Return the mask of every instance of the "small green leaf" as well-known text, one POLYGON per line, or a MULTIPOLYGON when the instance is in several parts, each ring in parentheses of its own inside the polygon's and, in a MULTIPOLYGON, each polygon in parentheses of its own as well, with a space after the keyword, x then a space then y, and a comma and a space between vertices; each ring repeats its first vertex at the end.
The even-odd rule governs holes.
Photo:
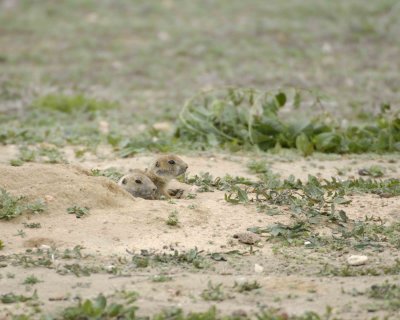
POLYGON ((296 137, 296 148, 301 152, 303 156, 307 156, 311 155, 314 151, 314 149, 313 145, 309 139, 308 138, 306 134, 303 133, 296 137))
POLYGON ((286 103, 287 99, 285 93, 281 92, 276 95, 275 94, 275 99, 276 99, 280 107, 283 107, 286 103))
POLYGON ((82 306, 82 310, 83 310, 85 315, 89 315, 89 316, 94 314, 94 309, 91 301, 89 300, 85 300, 85 301, 82 306))
POLYGON ((299 91, 297 90, 296 90, 294 98, 294 108, 297 109, 300 107, 301 101, 301 95, 299 91))
POLYGON ((240 188, 237 189, 238 195, 238 200, 243 203, 245 203, 249 202, 248 196, 246 191, 240 188))
POLYGON ((340 151, 341 138, 338 134, 331 132, 324 132, 314 137, 314 140, 315 146, 318 151, 325 152, 336 152, 340 151))

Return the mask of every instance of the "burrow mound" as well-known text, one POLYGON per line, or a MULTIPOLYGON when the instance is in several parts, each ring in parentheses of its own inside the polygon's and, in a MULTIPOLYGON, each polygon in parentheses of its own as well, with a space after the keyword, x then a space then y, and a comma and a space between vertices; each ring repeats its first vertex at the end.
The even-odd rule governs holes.
POLYGON ((66 208, 76 205, 83 207, 88 207, 92 210, 101 209, 110 209, 128 206, 134 201, 133 197, 122 189, 114 182, 104 177, 98 177, 92 176, 90 172, 77 166, 56 164, 40 164, 32 163, 17 167, 0 165, 0 187, 15 196, 23 196, 32 201, 41 199, 46 202, 49 213, 65 213, 66 208))

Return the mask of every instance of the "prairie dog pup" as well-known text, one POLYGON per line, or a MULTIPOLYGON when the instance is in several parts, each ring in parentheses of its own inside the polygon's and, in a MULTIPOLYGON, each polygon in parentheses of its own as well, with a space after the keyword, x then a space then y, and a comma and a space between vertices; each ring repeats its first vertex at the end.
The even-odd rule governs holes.
POLYGON ((154 199, 156 194, 157 188, 155 184, 151 180, 142 170, 138 169, 134 169, 130 174, 125 175, 118 180, 118 185, 119 185, 135 197, 138 197, 146 199, 154 199))
POLYGON ((151 165, 145 172, 145 173, 151 180, 157 188, 156 195, 156 199, 158 199, 162 196, 165 196, 166 198, 170 198, 167 188, 168 183, 173 179, 185 173, 188 167, 188 166, 182 159, 175 155, 164 155, 156 158, 151 165))

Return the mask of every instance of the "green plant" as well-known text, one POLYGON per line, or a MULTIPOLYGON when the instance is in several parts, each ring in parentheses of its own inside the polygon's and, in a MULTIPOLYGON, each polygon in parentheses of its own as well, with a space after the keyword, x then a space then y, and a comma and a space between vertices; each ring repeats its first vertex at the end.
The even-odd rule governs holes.
POLYGON ((37 300, 38 298, 36 289, 32 295, 32 296, 17 295, 13 293, 4 294, 0 295, 0 301, 5 304, 10 304, 20 302, 24 302, 32 300, 37 300))
POLYGON ((62 317, 66 320, 85 319, 135 319, 135 315, 137 308, 136 306, 127 303, 127 304, 108 303, 106 297, 100 293, 97 297, 92 300, 87 299, 83 301, 79 301, 78 305, 66 308, 62 313, 62 317))
POLYGON ((41 282, 35 275, 30 275, 32 276, 28 276, 24 281, 23 284, 28 285, 33 285, 38 283, 41 282))
POLYGON ((296 148, 304 155, 311 155, 314 150, 327 153, 358 153, 370 151, 379 152, 400 150, 400 112, 390 113, 390 105, 384 105, 373 124, 361 126, 356 125, 345 127, 324 120, 331 117, 308 119, 296 119, 289 121, 279 115, 279 111, 285 106, 290 104, 296 109, 307 100, 312 102, 306 106, 311 108, 322 104, 320 97, 305 90, 285 90, 262 92, 252 89, 229 88, 225 90, 211 90, 200 93, 189 100, 184 106, 180 114, 175 136, 190 141, 195 145, 226 146, 235 150, 248 146, 256 146, 262 150, 267 150, 277 147, 296 148))
POLYGON ((11 195, 4 189, 0 188, 0 220, 2 219, 6 220, 10 220, 22 214, 24 208, 21 204, 21 200, 24 198, 20 196, 19 197, 15 197, 11 195))
POLYGON ((154 282, 167 282, 172 280, 172 277, 167 275, 161 274, 157 275, 153 275, 155 276, 151 277, 151 281, 154 282))
POLYGON ((103 170, 96 169, 92 169, 91 171, 93 176, 104 176, 116 182, 123 176, 123 174, 113 167, 103 170))
POLYGON ((45 211, 46 207, 46 204, 41 200, 39 200, 35 202, 27 205, 26 208, 30 213, 35 214, 41 213, 45 211))
POLYGON ((207 288, 202 291, 201 296, 204 300, 209 301, 222 301, 230 297, 227 294, 223 292, 222 287, 222 283, 215 285, 214 286, 210 280, 208 284, 207 288))
POLYGON ((384 176, 385 172, 385 168, 382 167, 378 165, 374 165, 370 167, 365 169, 361 169, 357 172, 361 175, 364 176, 371 176, 375 178, 378 178, 384 176))
POLYGON ((34 229, 37 228, 41 228, 41 223, 23 223, 24 227, 26 228, 30 228, 34 229))
POLYGON ((234 287, 238 292, 246 292, 261 288, 261 285, 255 280, 252 282, 247 281, 243 282, 235 282, 234 287))
POLYGON ((17 230, 17 234, 14 235, 16 236, 20 236, 21 238, 25 238, 26 237, 26 233, 22 230, 17 230))
POLYGON ((19 159, 13 159, 11 160, 10 161, 10 165, 13 166, 22 166, 24 163, 25 162, 19 159))
POLYGON ((24 204, 24 197, 20 196, 17 197, 10 194, 4 189, 0 188, 0 220, 2 219, 6 220, 10 220, 19 216, 25 212, 32 214, 35 214, 44 212, 46 207, 43 201, 39 200, 33 203, 24 204))
POLYGON ((66 113, 71 113, 79 111, 88 112, 92 112, 111 109, 117 107, 117 104, 112 102, 99 100, 93 98, 89 98, 81 94, 71 95, 54 94, 50 94, 36 99, 32 104, 32 108, 44 109, 63 112, 66 113))
POLYGON ((67 213, 69 214, 73 214, 77 217, 75 218, 81 218, 89 214, 89 208, 87 207, 80 207, 75 205, 75 206, 67 208, 67 213))
POLYGON ((168 220, 167 218, 166 224, 170 226, 178 226, 179 223, 178 214, 177 210, 175 210, 168 215, 168 220))
POLYGON ((132 258, 132 262, 136 268, 147 268, 149 266, 150 262, 150 261, 149 257, 145 256, 133 256, 132 258))
POLYGON ((1 239, 0 241, 0 249, 1 251, 4 247, 4 243, 1 239))

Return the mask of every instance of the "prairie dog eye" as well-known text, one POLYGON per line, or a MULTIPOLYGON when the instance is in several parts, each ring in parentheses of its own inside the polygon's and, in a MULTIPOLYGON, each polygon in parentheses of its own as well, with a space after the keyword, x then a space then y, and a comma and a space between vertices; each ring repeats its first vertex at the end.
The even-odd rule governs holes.
POLYGON ((134 181, 138 184, 141 184, 143 182, 141 180, 137 179, 134 181))
POLYGON ((175 163, 175 161, 173 160, 169 160, 168 163, 172 165, 176 164, 175 163))
POLYGON ((125 177, 122 181, 123 186, 124 185, 127 184, 127 180, 125 177))

